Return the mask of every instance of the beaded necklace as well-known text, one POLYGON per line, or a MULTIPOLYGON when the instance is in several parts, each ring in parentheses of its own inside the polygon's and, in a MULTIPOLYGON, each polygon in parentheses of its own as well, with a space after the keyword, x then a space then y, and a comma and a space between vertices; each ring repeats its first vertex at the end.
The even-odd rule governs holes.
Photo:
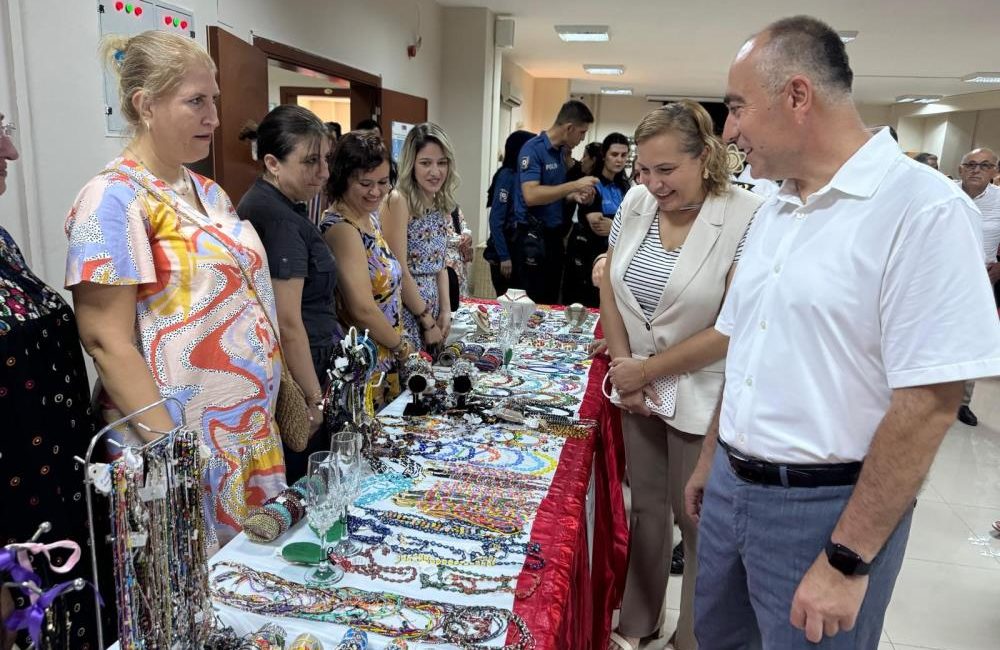
POLYGON ((536 592, 542 577, 536 573, 527 574, 532 582, 528 588, 523 590, 515 589, 520 575, 502 575, 496 576, 478 573, 465 569, 442 565, 437 567, 436 572, 420 573, 421 588, 433 588, 461 593, 468 595, 478 595, 492 593, 505 592, 514 594, 515 598, 525 599, 530 597, 536 592), (479 583, 493 583, 487 587, 479 583))
POLYGON ((529 513, 537 509, 539 502, 534 494, 475 483, 464 483, 438 481, 426 490, 401 492, 392 499, 395 503, 402 506, 414 506, 422 513, 429 516, 467 523, 494 532, 504 534, 515 534, 522 531, 529 513))
MULTIPOLYGON (((331 563, 338 565, 345 571, 366 576, 372 579, 380 579, 387 582, 407 583, 417 579, 417 570, 414 566, 384 565, 379 564, 374 556, 375 548, 369 548, 357 555, 349 557, 342 556, 331 551, 328 558, 331 563), (364 563, 359 562, 358 557, 368 561, 364 563)), ((382 554, 387 556, 388 550, 383 547, 382 554)))
POLYGON ((373 519, 348 515, 348 528, 351 538, 363 543, 375 546, 381 545, 400 555, 429 555, 443 562, 467 562, 468 555, 466 551, 434 540, 420 539, 409 536, 397 535, 398 545, 387 541, 392 534, 391 529, 373 519), (446 550, 452 554, 452 558, 444 558, 436 551, 434 547, 446 550), (364 535, 359 532, 366 528, 374 533, 370 535, 364 535))
POLYGON ((413 479, 398 473, 388 471, 382 474, 377 474, 367 477, 363 480, 361 495, 353 503, 358 506, 367 506, 395 495, 413 486, 413 479))
POLYGON ((431 461, 425 465, 425 471, 429 474, 439 477, 462 481, 475 482, 482 484, 515 489, 537 491, 548 491, 548 483, 539 479, 531 478, 521 473, 503 469, 479 466, 465 463, 443 463, 431 461))
POLYGON ((200 455, 200 439, 194 432, 179 430, 143 449, 141 455, 129 448, 110 468, 113 483, 110 501, 112 528, 112 552, 119 617, 119 637, 124 648, 147 647, 170 647, 177 641, 202 642, 207 638, 211 623, 211 606, 208 590, 205 524, 201 477, 206 465, 200 455))
POLYGON ((524 620, 509 610, 482 606, 469 607, 419 599, 394 594, 369 592, 347 587, 328 589, 301 585, 272 574, 234 563, 220 562, 215 567, 224 570, 213 578, 212 594, 219 601, 236 608, 267 616, 284 616, 342 624, 372 634, 436 644, 452 644, 468 650, 486 650, 484 644, 501 637, 511 628, 516 629, 515 642, 503 646, 503 650, 533 650, 535 641, 524 620), (416 618, 426 621, 422 627, 411 624, 416 618), (252 593, 236 591, 244 584, 252 593))
POLYGON ((362 508, 385 526, 396 525, 432 535, 442 535, 479 542, 482 552, 471 551, 468 558, 473 561, 488 559, 504 560, 511 554, 519 554, 527 556, 526 566, 535 569, 541 568, 545 562, 541 555, 541 544, 532 541, 517 542, 509 536, 493 534, 477 527, 457 522, 437 520, 419 515, 394 511, 381 511, 368 508, 362 508))

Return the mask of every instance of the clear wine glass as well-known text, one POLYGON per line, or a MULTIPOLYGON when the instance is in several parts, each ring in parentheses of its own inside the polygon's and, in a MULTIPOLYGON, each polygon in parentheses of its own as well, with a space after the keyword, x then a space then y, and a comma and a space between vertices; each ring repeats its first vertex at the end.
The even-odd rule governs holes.
MULTIPOLYGON (((337 462, 331 451, 320 451, 310 454, 308 461, 306 492, 306 518, 309 526, 320 540, 320 545, 325 548, 327 543, 337 541, 340 515, 343 506, 337 462)), ((324 551, 324 561, 306 575, 307 583, 317 585, 329 585, 340 581, 344 575, 343 570, 329 562, 324 551)))
POLYGON ((361 433, 349 425, 332 436, 331 443, 331 453, 335 462, 340 482, 339 486, 342 508, 340 512, 341 520, 345 533, 340 541, 333 550, 335 554, 345 557, 356 555, 363 550, 359 544, 350 538, 350 534, 347 530, 347 519, 350 506, 360 494, 361 488, 362 461, 361 452, 362 440, 361 433))

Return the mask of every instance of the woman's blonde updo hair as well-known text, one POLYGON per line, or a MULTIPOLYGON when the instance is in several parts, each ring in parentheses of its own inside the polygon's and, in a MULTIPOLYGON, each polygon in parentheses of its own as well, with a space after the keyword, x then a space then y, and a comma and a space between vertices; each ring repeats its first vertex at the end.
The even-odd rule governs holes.
POLYGON ((702 183, 707 194, 719 195, 729 190, 731 185, 727 153, 720 139, 714 134, 713 123, 709 114, 702 106, 692 100, 682 100, 665 105, 650 112, 642 120, 636 129, 634 139, 637 145, 656 136, 671 133, 678 137, 682 151, 694 157, 698 157, 707 149, 704 165, 707 176, 702 183))
POLYGON ((150 30, 132 37, 110 35, 102 39, 99 49, 102 61, 119 77, 119 98, 122 115, 133 130, 139 130, 144 122, 131 100, 137 91, 143 91, 148 101, 153 101, 169 95, 177 88, 185 74, 196 65, 204 65, 214 74, 217 68, 210 56, 190 38, 162 31, 150 30))

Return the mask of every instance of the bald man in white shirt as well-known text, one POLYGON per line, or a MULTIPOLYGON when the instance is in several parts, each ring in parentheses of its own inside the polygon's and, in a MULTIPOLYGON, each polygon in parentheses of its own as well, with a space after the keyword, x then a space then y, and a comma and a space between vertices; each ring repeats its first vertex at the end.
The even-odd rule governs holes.
MULTIPOLYGON (((1000 277, 1000 266, 997 262, 1000 245, 1000 188, 990 182, 998 168, 998 155, 989 148, 977 148, 964 155, 959 166, 960 185, 963 191, 973 200, 981 215, 981 221, 984 261, 991 286, 996 285, 1000 277)), ((958 411, 958 420, 969 426, 977 426, 979 420, 970 408, 975 382, 969 380, 965 385, 962 403, 958 411)))
POLYGON ((965 380, 1000 374, 1000 328, 982 261, 979 216, 970 198, 944 176, 904 155, 887 130, 867 133, 850 94, 853 76, 843 44, 834 29, 815 19, 799 16, 774 23, 744 44, 730 69, 726 99, 731 129, 758 177, 784 180, 778 193, 759 208, 715 329, 729 338, 725 388, 719 417, 704 442, 701 460, 685 491, 689 515, 700 518, 694 628, 700 647, 712 650, 763 648, 770 650, 875 650, 906 545, 915 499, 945 432, 954 421, 965 380))

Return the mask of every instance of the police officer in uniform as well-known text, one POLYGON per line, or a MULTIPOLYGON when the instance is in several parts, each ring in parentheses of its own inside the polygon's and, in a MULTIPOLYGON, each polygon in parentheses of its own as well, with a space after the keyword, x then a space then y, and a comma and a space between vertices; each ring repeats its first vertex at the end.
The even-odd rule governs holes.
POLYGON ((580 303, 589 307, 599 307, 599 291, 592 281, 591 267, 596 257, 608 250, 608 238, 612 222, 624 197, 631 185, 624 170, 627 164, 629 152, 629 138, 622 133, 614 132, 605 137, 596 154, 593 169, 599 180, 596 186, 594 199, 587 205, 580 205, 576 222, 570 235, 567 246, 567 259, 563 287, 563 300, 565 304, 580 303))
POLYGON ((589 203, 594 197, 594 186, 599 180, 593 176, 586 176, 570 183, 566 181, 567 170, 564 149, 572 149, 582 141, 594 119, 590 109, 580 101, 571 100, 562 105, 553 125, 526 143, 520 152, 517 183, 515 189, 514 215, 516 227, 510 252, 516 281, 536 303, 557 305, 565 255, 563 239, 565 235, 563 201, 568 199, 581 204, 589 203))

